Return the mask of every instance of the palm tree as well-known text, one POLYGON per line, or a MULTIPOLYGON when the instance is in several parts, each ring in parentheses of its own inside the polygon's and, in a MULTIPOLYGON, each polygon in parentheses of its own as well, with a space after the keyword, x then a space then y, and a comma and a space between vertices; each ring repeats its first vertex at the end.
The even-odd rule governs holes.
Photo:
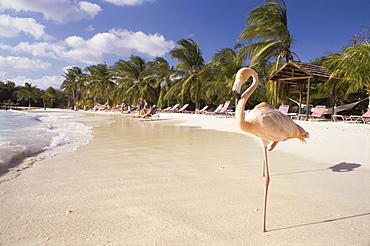
POLYGON ((260 40, 255 43, 241 48, 240 51, 240 56, 251 59, 251 67, 257 62, 261 60, 268 60, 273 59, 277 62, 284 58, 287 63, 292 57, 291 45, 293 40, 288 29, 287 14, 287 9, 284 0, 266 0, 265 4, 250 11, 247 18, 247 28, 243 30, 239 36, 239 40, 242 40, 251 42, 255 40, 260 40))
POLYGON ((189 95, 191 99, 195 104, 196 110, 200 109, 199 108, 199 104, 201 97, 202 84, 206 79, 200 74, 205 64, 201 51, 198 45, 194 40, 190 39, 182 39, 177 42, 181 47, 173 49, 170 53, 173 59, 177 59, 179 61, 176 66, 177 71, 178 69, 177 76, 179 78, 174 86, 172 86, 165 96, 166 98, 179 92, 179 96, 183 98, 189 95))
POLYGON ((36 86, 32 86, 32 83, 30 83, 26 82, 24 87, 21 87, 21 88, 17 93, 18 100, 24 100, 22 99, 28 100, 29 104, 28 106, 30 110, 31 107, 31 101, 37 102, 37 95, 38 91, 36 86))
POLYGON ((233 48, 223 48, 217 51, 214 55, 212 61, 207 63, 206 67, 211 70, 212 76, 209 76, 214 79, 206 84, 208 84, 206 92, 206 95, 210 102, 218 104, 228 100, 233 97, 232 92, 232 86, 235 79, 235 75, 238 70, 243 66, 243 61, 238 58, 237 53, 238 45, 233 48))
POLYGON ((62 76, 66 78, 65 79, 60 88, 66 92, 72 92, 72 97, 74 110, 77 110, 77 99, 82 96, 81 94, 83 89, 85 86, 85 82, 86 74, 84 74, 81 68, 75 66, 75 67, 70 68, 66 70, 68 71, 62 76))
POLYGON ((131 103, 136 103, 136 101, 139 97, 144 96, 148 101, 153 102, 157 102, 158 98, 158 94, 155 88, 155 80, 153 74, 153 72, 148 63, 145 59, 138 56, 131 55, 130 59, 128 61, 120 60, 114 64, 118 84, 120 85, 119 92, 123 95, 125 100, 131 103))
POLYGON ((90 93, 95 95, 95 97, 104 96, 106 97, 106 104, 110 106, 110 99, 111 93, 115 87, 116 86, 115 81, 114 72, 111 67, 104 63, 104 64, 93 65, 86 68, 85 67, 85 71, 89 72, 89 74, 86 79, 86 80, 89 84, 90 93))
POLYGON ((175 75, 176 71, 174 67, 170 65, 169 64, 167 60, 161 57, 157 57, 151 64, 151 68, 153 69, 154 73, 154 78, 155 78, 157 82, 156 87, 160 87, 160 91, 157 103, 158 107, 161 108, 165 106, 170 106, 170 102, 168 97, 166 101, 164 97, 169 90, 172 86, 174 80, 173 77, 175 75))
MULTIPOLYGON (((356 91, 365 87, 369 96, 370 94, 370 44, 366 42, 365 43, 357 44, 353 46, 343 49, 342 54, 335 54, 330 56, 325 59, 323 64, 330 70, 333 71, 327 83, 332 84, 337 83, 341 86, 347 86, 347 95, 351 92, 356 91)), ((370 110, 370 99, 368 107, 370 110)))
POLYGON ((51 109, 53 107, 53 103, 57 96, 57 90, 54 88, 52 87, 48 87, 50 88, 47 88, 43 96, 45 100, 49 100, 50 101, 50 105, 51 109))

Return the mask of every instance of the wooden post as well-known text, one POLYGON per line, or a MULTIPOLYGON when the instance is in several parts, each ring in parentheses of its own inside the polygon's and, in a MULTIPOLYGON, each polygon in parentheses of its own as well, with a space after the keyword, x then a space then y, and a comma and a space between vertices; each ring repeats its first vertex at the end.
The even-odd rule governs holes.
POLYGON ((303 96, 302 95, 303 91, 302 93, 302 83, 299 83, 299 94, 300 92, 299 97, 299 105, 298 114, 299 114, 301 113, 302 105, 303 96))
POLYGON ((275 82, 274 89, 274 98, 273 107, 276 108, 277 106, 277 102, 278 88, 278 81, 273 81, 275 82))
POLYGON ((307 89, 307 98, 306 102, 307 100, 306 105, 306 121, 308 121, 309 117, 309 110, 310 112, 309 108, 310 90, 310 78, 308 78, 307 89))
POLYGON ((336 91, 335 84, 334 84, 332 96, 332 108, 331 117, 331 121, 333 121, 333 115, 335 114, 336 100, 336 91))

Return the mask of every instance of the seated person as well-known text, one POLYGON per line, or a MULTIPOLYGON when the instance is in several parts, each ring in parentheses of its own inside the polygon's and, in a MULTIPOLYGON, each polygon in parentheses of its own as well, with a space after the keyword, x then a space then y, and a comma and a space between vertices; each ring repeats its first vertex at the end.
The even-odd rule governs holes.
POLYGON ((154 115, 155 114, 157 110, 157 106, 156 105, 152 105, 154 106, 150 108, 145 108, 141 110, 139 115, 133 116, 133 118, 144 118, 150 115, 154 115))

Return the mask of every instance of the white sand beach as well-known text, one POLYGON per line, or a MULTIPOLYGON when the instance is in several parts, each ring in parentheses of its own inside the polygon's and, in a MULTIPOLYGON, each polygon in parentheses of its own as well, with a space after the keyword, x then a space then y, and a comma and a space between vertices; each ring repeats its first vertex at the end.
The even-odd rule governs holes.
POLYGON ((0 245, 193 245, 370 245, 370 125, 335 122, 312 122, 296 121, 311 135, 306 144, 294 139, 279 143, 275 149, 269 153, 271 179, 267 215, 267 233, 262 233, 262 210, 264 182, 262 176, 262 149, 258 138, 240 131, 235 124, 235 119, 191 114, 161 114, 159 120, 145 121, 118 113, 90 112, 73 120, 94 126, 92 142, 76 151, 59 155, 36 163, 15 178, 0 184, 0 245), (110 124, 95 124, 100 120, 115 121, 110 124))

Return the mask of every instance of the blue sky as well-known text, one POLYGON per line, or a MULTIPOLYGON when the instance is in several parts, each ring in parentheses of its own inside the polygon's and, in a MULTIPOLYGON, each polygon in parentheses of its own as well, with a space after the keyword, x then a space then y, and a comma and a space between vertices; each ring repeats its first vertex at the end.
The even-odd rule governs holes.
MULTIPOLYGON (((265 0, 83 0, 0 0, 0 81, 10 80, 21 86, 28 82, 42 89, 52 86, 58 89, 62 82, 65 70, 72 66, 84 67, 105 62, 110 66, 120 59, 127 60, 132 53, 152 61, 157 56, 165 57, 171 64, 177 64, 167 53, 176 46, 177 41, 183 38, 190 38, 198 43, 206 62, 209 62, 216 51, 222 48, 234 46, 241 31, 246 28, 246 14, 254 8, 263 4, 265 0)), ((288 26, 294 41, 292 49, 302 61, 308 62, 316 58, 335 52, 340 52, 342 47, 348 44, 353 35, 358 34, 366 27, 370 25, 370 0, 285 0, 288 12, 288 26)))

